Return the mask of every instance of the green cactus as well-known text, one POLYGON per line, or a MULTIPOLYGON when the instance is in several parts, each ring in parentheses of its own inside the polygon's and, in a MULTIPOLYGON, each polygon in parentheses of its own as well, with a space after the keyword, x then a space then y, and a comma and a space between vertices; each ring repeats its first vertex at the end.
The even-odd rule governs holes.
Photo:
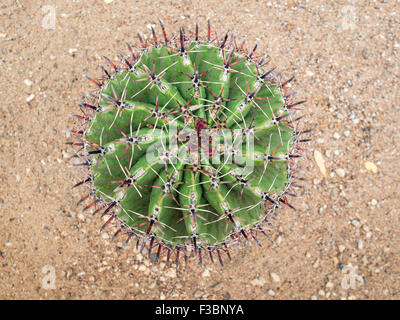
POLYGON ((83 209, 94 208, 94 214, 99 212, 108 218, 106 224, 116 226, 116 234, 127 233, 126 244, 134 235, 141 250, 147 245, 149 254, 158 259, 161 252, 167 252, 167 261, 173 253, 178 263, 180 251, 186 259, 196 253, 201 264, 204 253, 213 260, 214 253, 222 264, 221 254, 225 252, 229 256, 229 246, 243 239, 257 241, 257 233, 268 234, 272 226, 271 221, 275 216, 275 209, 285 204, 293 208, 287 201, 288 189, 292 187, 293 165, 299 154, 300 131, 296 129, 296 120, 292 116, 303 101, 294 103, 291 95, 286 92, 289 80, 283 84, 273 70, 265 71, 266 57, 255 58, 256 45, 250 53, 245 52, 244 42, 237 46, 234 38, 227 33, 223 39, 212 39, 209 25, 207 39, 199 39, 197 24, 195 33, 188 38, 181 27, 179 37, 169 39, 161 22, 164 39, 163 43, 159 42, 153 29, 154 44, 147 43, 139 36, 140 44, 136 49, 128 44, 130 54, 117 64, 106 58, 113 70, 109 71, 102 67, 104 75, 99 81, 86 77, 98 87, 90 94, 86 102, 79 103, 83 115, 76 116, 80 121, 76 128, 70 131, 77 139, 69 144, 80 147, 75 156, 84 160, 79 165, 89 167, 89 176, 74 186, 87 185, 90 191, 79 203, 93 196, 93 201, 83 209))

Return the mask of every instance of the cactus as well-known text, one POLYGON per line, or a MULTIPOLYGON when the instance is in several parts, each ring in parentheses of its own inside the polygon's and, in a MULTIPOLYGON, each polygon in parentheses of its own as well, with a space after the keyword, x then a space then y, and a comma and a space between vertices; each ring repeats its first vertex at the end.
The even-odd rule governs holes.
POLYGON ((295 160, 302 155, 299 143, 305 141, 294 117, 303 101, 293 102, 294 93, 287 93, 288 83, 294 78, 281 82, 281 75, 265 68, 268 63, 266 56, 256 58, 257 43, 248 53, 245 48, 245 38, 239 45, 229 32, 221 39, 212 35, 209 22, 206 38, 200 38, 197 23, 193 35, 187 36, 181 27, 178 37, 168 36, 160 20, 163 41, 159 41, 152 27, 153 43, 146 41, 139 35, 139 46, 128 45, 129 55, 120 57, 118 64, 106 58, 108 69, 101 67, 104 73, 99 80, 87 77, 96 87, 79 106, 82 113, 74 116, 78 121, 70 132, 76 139, 68 144, 74 146, 75 158, 82 159, 73 166, 85 166, 89 172, 82 181, 73 186, 88 186, 88 192, 77 204, 86 203, 85 211, 90 209, 106 218, 102 229, 108 225, 116 227, 114 238, 119 234, 126 234, 125 246, 133 236, 140 251, 147 247, 149 255, 156 260, 165 252, 168 264, 172 256, 178 264, 180 255, 187 259, 197 255, 200 265, 205 254, 213 261, 215 256, 223 265, 222 254, 230 256, 229 249, 232 244, 253 240, 259 245, 258 234, 268 235, 273 227, 271 220, 276 218, 276 209, 284 205, 293 208, 286 197, 292 193, 295 160))

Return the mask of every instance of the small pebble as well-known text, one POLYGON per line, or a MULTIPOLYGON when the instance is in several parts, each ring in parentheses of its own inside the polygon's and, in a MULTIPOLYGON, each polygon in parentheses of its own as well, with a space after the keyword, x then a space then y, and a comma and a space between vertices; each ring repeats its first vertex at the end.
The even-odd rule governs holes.
POLYGON ((28 103, 32 101, 34 98, 35 96, 36 95, 32 94, 30 95, 26 98, 26 102, 28 102, 28 103))
POLYGON ((339 177, 343 178, 345 176, 345 172, 344 169, 340 168, 338 168, 337 170, 336 168, 336 173, 339 177))
POLYGON ((369 171, 374 172, 372 173, 377 173, 378 170, 376 165, 372 162, 371 161, 367 161, 365 162, 364 163, 364 167, 369 171))
POLYGON ((254 279, 250 282, 252 286, 257 286, 261 287, 264 286, 265 282, 265 280, 261 279, 254 279))
POLYGON ((202 277, 210 277, 210 273, 208 269, 207 269, 202 273, 202 277))
POLYGON ((317 150, 315 150, 314 153, 314 158, 322 174, 326 177, 327 175, 325 164, 325 161, 321 153, 317 150))
POLYGON ((360 222, 358 220, 354 219, 355 220, 351 220, 353 221, 351 222, 353 226, 358 227, 360 226, 360 222))
POLYGON ((335 132, 333 135, 333 138, 337 140, 341 137, 340 136, 339 133, 335 132))
POLYGON ((165 276, 172 278, 175 278, 176 276, 176 270, 172 268, 170 268, 165 274, 165 276))
POLYGON ((142 272, 146 270, 147 269, 145 265, 140 265, 139 270, 139 271, 143 271, 142 272))
POLYGON ((275 282, 277 283, 280 282, 280 278, 279 275, 278 275, 275 273, 270 273, 271 279, 275 282))
POLYGON ((31 80, 27 79, 25 79, 24 82, 25 85, 29 87, 31 87, 33 83, 31 80))
POLYGON ((331 155, 331 150, 327 149, 329 150, 326 150, 325 155, 328 157, 332 156, 331 155))
POLYGON ((270 296, 275 296, 275 292, 271 289, 270 290, 269 288, 268 293, 270 296))
POLYGON ((364 49, 363 51, 362 49, 362 55, 364 59, 368 59, 369 57, 369 53, 368 49, 364 49))

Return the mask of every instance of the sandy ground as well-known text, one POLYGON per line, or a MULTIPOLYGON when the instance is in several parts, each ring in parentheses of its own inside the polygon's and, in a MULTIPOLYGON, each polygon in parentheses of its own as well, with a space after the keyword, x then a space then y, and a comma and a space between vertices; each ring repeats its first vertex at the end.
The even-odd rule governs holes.
POLYGON ((289 1, 276 4, 271 1, 121 1, 43 1, 4 0, 0 6, 0 97, 1 105, 0 130, 0 298, 7 299, 274 299, 400 299, 399 232, 399 147, 400 143, 399 80, 400 30, 399 1, 339 1, 323 4, 313 1, 289 1), (258 41, 260 52, 266 51, 287 76, 296 75, 294 85, 300 92, 299 97, 307 99, 304 126, 314 128, 312 147, 322 153, 327 172, 325 177, 317 165, 312 150, 301 163, 308 179, 303 197, 292 202, 298 211, 282 210, 272 241, 264 240, 262 249, 253 244, 234 251, 232 260, 223 267, 208 264, 202 268, 194 262, 187 266, 166 268, 164 263, 153 265, 131 247, 120 253, 114 249, 124 241, 111 243, 110 232, 99 233, 100 219, 81 212, 76 206, 81 194, 70 188, 80 175, 67 166, 68 151, 64 132, 73 122, 67 115, 76 111, 75 103, 91 87, 81 74, 98 75, 103 54, 113 58, 126 50, 125 41, 134 42, 137 32, 149 33, 148 25, 157 23, 159 16, 169 29, 176 32, 181 24, 191 31, 197 20, 205 33, 207 18, 220 33, 230 29, 240 36, 247 34, 250 41, 258 41), (365 169, 366 160, 377 166, 375 171, 365 169), (51 13, 56 13, 53 30, 51 13))

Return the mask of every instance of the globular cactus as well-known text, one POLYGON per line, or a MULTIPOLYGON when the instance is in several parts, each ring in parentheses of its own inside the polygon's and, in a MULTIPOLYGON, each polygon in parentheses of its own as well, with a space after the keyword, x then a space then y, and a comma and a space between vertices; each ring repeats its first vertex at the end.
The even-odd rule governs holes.
POLYGON ((73 166, 86 166, 90 173, 74 186, 85 185, 90 191, 78 203, 87 202, 84 210, 91 209, 107 218, 102 228, 108 225, 116 227, 115 236, 121 233, 127 236, 125 244, 133 237, 137 240, 136 246, 142 251, 146 245, 152 258, 158 260, 161 252, 166 252, 168 264, 171 257, 178 263, 180 255, 187 259, 196 255, 201 263, 204 255, 209 255, 211 262, 216 256, 222 265, 222 254, 229 254, 230 245, 239 243, 242 238, 247 241, 254 240, 258 245, 257 234, 262 233, 268 235, 273 226, 271 221, 276 215, 275 210, 285 204, 292 208, 286 196, 292 194, 295 159, 302 153, 298 143, 308 140, 302 138, 295 116, 302 101, 293 102, 293 93, 287 93, 288 84, 292 79, 281 81, 281 75, 265 67, 268 63, 266 56, 256 57, 256 44, 249 53, 245 49, 245 39, 238 44, 229 32, 220 39, 211 33, 209 24, 206 38, 199 38, 197 23, 194 34, 187 36, 181 27, 178 37, 168 36, 160 21, 164 40, 159 41, 153 28, 153 43, 146 42, 139 34, 140 45, 134 47, 128 44, 129 56, 121 56, 117 64, 106 58, 110 70, 102 67, 104 74, 101 79, 87 78, 97 86, 79 106, 82 114, 73 116, 79 120, 69 132, 77 139, 69 144, 75 146, 75 157, 82 160, 73 166))

